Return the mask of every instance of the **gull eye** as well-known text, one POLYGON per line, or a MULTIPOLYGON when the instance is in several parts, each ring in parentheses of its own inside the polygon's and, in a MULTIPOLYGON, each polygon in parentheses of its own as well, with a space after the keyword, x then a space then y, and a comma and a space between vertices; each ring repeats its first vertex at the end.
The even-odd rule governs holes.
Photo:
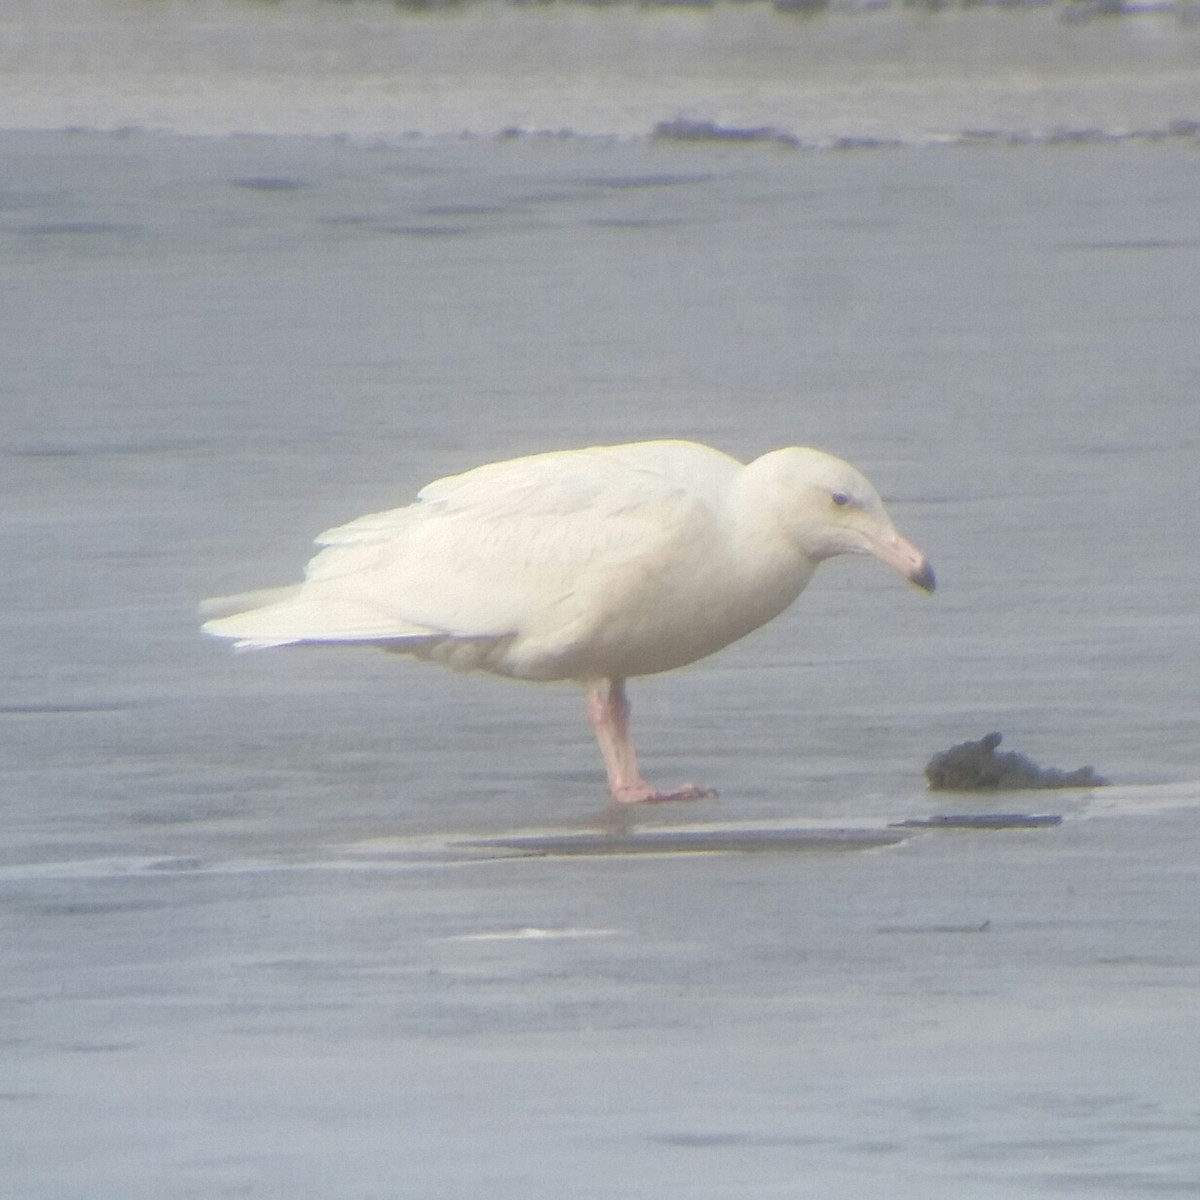
POLYGON ((840 507, 844 507, 851 504, 851 498, 847 493, 838 491, 831 494, 831 499, 834 505, 840 507))

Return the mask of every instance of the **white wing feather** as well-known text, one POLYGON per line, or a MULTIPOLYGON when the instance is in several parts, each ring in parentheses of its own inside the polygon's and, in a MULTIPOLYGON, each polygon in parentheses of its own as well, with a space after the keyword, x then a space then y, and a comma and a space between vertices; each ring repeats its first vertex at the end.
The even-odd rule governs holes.
POLYGON ((741 464, 717 451, 688 443, 660 442, 538 455, 489 465, 427 485, 414 505, 365 516, 319 535, 324 548, 308 565, 305 582, 278 602, 207 623, 206 630, 256 647, 298 641, 405 641, 435 638, 496 639, 531 634, 550 642, 583 623, 602 619, 606 602, 617 603, 623 586, 635 586, 650 562, 669 569, 671 554, 663 555, 664 544, 694 535, 709 517, 708 501, 718 497, 741 464))

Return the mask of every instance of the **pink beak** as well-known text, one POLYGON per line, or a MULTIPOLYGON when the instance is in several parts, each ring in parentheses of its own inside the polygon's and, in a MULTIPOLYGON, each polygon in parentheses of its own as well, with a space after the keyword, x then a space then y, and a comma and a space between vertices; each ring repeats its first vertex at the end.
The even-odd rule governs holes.
POLYGON ((892 567, 915 585, 930 593, 935 590, 936 580, 932 566, 917 546, 899 534, 894 533, 889 537, 877 539, 871 538, 868 545, 869 551, 882 561, 892 567))

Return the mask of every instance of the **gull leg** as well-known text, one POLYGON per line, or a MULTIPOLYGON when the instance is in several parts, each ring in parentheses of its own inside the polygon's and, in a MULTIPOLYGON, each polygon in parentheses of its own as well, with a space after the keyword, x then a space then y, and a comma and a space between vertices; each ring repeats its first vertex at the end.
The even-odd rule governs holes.
POLYGON ((629 731, 630 708, 623 679, 615 678, 608 681, 607 691, 601 682, 589 686, 586 695, 586 711, 603 756, 611 795, 618 803, 652 803, 676 800, 690 800, 716 797, 715 791, 689 784, 667 791, 656 789, 641 777, 638 767, 636 753, 629 731))

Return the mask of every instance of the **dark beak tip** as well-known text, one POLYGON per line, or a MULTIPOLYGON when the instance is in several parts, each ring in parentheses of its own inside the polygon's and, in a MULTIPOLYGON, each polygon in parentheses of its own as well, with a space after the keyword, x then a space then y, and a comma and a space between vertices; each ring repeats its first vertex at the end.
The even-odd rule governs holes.
POLYGON ((936 575, 930 563, 926 562, 910 577, 912 583, 929 593, 933 593, 936 589, 936 575))

